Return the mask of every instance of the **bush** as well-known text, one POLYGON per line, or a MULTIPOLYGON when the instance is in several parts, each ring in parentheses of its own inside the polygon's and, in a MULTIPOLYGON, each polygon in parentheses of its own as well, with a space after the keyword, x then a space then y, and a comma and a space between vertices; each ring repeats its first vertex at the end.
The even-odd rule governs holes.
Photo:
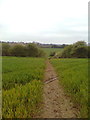
POLYGON ((2 55, 5 56, 11 56, 24 57, 44 57, 45 56, 45 52, 37 47, 34 43, 32 43, 25 45, 18 44, 10 46, 8 43, 2 43, 2 48, 1 52, 2 50, 2 55))
POLYGON ((2 43, 2 56, 9 56, 10 54, 10 45, 7 43, 2 43))
POLYGON ((18 45, 20 44, 13 46, 10 51, 12 56, 25 57, 26 55, 26 47, 22 45, 18 45))
POLYGON ((45 57, 46 55, 44 51, 40 49, 38 49, 38 57, 45 57))
POLYGON ((69 57, 70 59, 71 55, 72 47, 74 46, 70 45, 68 46, 66 46, 62 52, 61 56, 59 57, 65 58, 69 57))
POLYGON ((36 45, 32 43, 31 43, 27 45, 27 56, 32 57, 38 57, 38 49, 36 45))
POLYGON ((88 48, 85 42, 83 41, 79 41, 77 42, 72 45, 66 46, 59 57, 66 58, 76 58, 74 57, 79 58, 85 58, 89 56, 90 52, 87 52, 90 51, 90 50, 89 51, 90 48, 88 49, 88 48))
POLYGON ((86 58, 88 53, 87 48, 88 47, 83 46, 79 46, 81 47, 78 47, 74 49, 73 48, 72 55, 73 57, 82 58, 86 58))
POLYGON ((86 58, 88 55, 88 51, 86 43, 83 41, 79 41, 73 44, 72 52, 71 50, 72 57, 82 58, 86 58))
POLYGON ((35 44, 31 43, 27 45, 27 56, 32 57, 44 57, 45 55, 44 51, 38 48, 35 44))

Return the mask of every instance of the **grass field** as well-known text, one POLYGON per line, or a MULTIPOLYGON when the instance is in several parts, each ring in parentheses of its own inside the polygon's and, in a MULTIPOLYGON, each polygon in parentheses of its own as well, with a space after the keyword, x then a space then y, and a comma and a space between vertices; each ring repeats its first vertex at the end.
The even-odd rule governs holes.
POLYGON ((64 49, 62 48, 40 48, 45 51, 46 55, 49 56, 51 54, 49 53, 56 52, 60 52, 64 49))
POLYGON ((3 104, 2 108, 3 117, 6 118, 28 118, 36 116, 39 112, 40 104, 42 101, 42 91, 43 86, 42 82, 44 73, 45 65, 45 60, 41 58, 32 58, 8 57, 3 57, 2 71, 3 89, 3 94, 2 92, 3 100, 3 104))
MULTIPOLYGON (((3 82, 2 86, 3 90, 2 95, 3 99, 2 108, 3 117, 6 118, 33 118, 37 116, 40 112, 41 108, 43 90, 43 80, 45 69, 46 64, 45 63, 45 59, 41 58, 18 57, 17 57, 3 57, 2 60, 2 78, 3 82)), ((80 117, 85 118, 83 117, 87 117, 88 113, 88 60, 86 59, 52 59, 51 62, 55 69, 57 73, 59 78, 60 84, 62 84, 65 89, 66 93, 71 96, 71 97, 73 101, 78 107, 80 110, 80 117)), ((48 52, 46 53, 49 53, 49 50, 47 50, 48 52)))
POLYGON ((55 68, 58 74, 58 75, 60 82, 63 86, 69 95, 71 95, 72 98, 74 102, 80 109, 80 116, 83 117, 87 117, 88 115, 88 60, 86 59, 54 59, 52 60, 51 61, 51 62, 55 68))

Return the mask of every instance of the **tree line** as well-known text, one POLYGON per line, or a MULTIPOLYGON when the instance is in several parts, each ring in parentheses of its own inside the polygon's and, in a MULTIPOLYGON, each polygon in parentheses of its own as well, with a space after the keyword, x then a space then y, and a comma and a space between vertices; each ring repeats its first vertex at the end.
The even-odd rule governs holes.
POLYGON ((71 45, 66 46, 61 53, 55 54, 57 53, 54 53, 54 57, 61 58, 90 58, 90 46, 87 45, 86 42, 82 41, 79 41, 71 45))
MULTIPOLYGON (((34 43, 22 44, 16 44, 2 43, 2 56, 10 56, 25 57, 42 57, 46 56, 46 53, 35 44, 34 43)), ((60 58, 90 58, 90 46, 87 45, 86 42, 82 41, 79 41, 73 44, 64 46, 64 47, 63 51, 59 53, 58 51, 58 53, 54 52, 50 54, 51 57, 60 58)))
POLYGON ((2 56, 11 56, 24 57, 44 57, 45 56, 45 52, 37 47, 34 43, 30 43, 26 45, 19 44, 13 45, 8 44, 10 43, 2 43, 2 56))

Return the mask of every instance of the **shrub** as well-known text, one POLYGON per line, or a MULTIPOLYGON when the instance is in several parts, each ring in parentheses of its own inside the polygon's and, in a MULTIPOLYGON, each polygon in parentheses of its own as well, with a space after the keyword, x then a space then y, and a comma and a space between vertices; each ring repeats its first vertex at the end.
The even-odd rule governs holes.
POLYGON ((2 56, 9 56, 10 54, 10 45, 7 43, 2 43, 2 56))
POLYGON ((32 57, 41 57, 45 56, 45 55, 44 51, 38 48, 34 43, 31 43, 27 45, 27 56, 32 57))
POLYGON ((45 57, 46 55, 44 51, 40 49, 38 49, 38 57, 45 57))
POLYGON ((36 45, 32 43, 31 43, 27 45, 27 55, 31 57, 38 57, 38 49, 36 45))
POLYGON ((71 50, 72 57, 83 58, 87 57, 88 55, 88 50, 85 42, 83 41, 79 41, 73 44, 72 52, 71 50))
POLYGON ((71 55, 72 47, 74 46, 70 45, 68 46, 66 46, 62 52, 61 56, 59 57, 65 58, 69 57, 70 59, 71 55))
POLYGON ((18 45, 20 44, 13 46, 10 51, 12 56, 18 56, 22 57, 26 56, 26 47, 22 45, 18 45))
POLYGON ((89 52, 89 50, 85 42, 83 41, 79 41, 77 42, 72 45, 66 46, 59 57, 66 58, 76 58, 74 57, 79 58, 84 58, 88 57, 89 53, 88 50, 89 52))

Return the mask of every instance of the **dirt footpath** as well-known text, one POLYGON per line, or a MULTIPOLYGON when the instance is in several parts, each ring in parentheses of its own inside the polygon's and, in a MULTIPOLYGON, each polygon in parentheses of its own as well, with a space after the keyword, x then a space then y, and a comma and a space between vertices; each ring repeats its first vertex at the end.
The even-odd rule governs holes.
POLYGON ((49 61, 49 59, 46 63, 47 65, 45 73, 44 86, 44 95, 43 93, 44 99, 44 108, 42 116, 42 118, 77 118, 77 112, 73 105, 73 104, 70 99, 70 98, 66 96, 62 87, 61 85, 60 87, 59 81, 53 67, 52 66, 49 61))

